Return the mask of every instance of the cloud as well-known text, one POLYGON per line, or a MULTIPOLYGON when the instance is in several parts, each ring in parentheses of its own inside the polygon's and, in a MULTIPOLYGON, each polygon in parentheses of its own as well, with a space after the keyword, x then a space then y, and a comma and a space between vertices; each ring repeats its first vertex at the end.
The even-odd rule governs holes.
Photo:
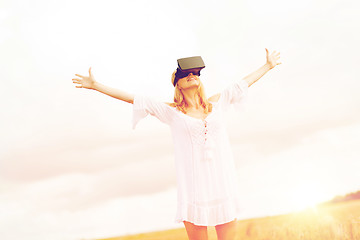
MULTIPOLYGON (((325 201, 329 200, 336 195, 355 191, 360 189, 359 180, 357 170, 360 166, 357 159, 360 155, 360 152, 356 146, 360 140, 360 124, 356 124, 348 125, 318 130, 306 135, 299 134, 298 143, 269 153, 260 150, 263 143, 248 143, 246 146, 241 143, 234 144, 237 164, 240 188, 244 194, 242 197, 245 202, 253 202, 249 206, 251 210, 247 209, 245 212, 274 214, 277 212, 288 212, 299 206, 299 197, 309 194, 314 195, 312 200, 308 198, 307 201, 325 201), (260 144, 258 148, 252 146, 260 144), (252 207, 259 205, 257 209, 252 207), (316 194, 312 193, 316 190, 316 194)), ((268 140, 266 145, 270 148, 275 144, 268 140)))
MULTIPOLYGON (((63 209, 57 209, 35 208, 30 205, 27 209, 19 199, 7 199, 10 201, 5 201, 2 195, 0 209, 2 213, 0 217, 0 223, 2 227, 0 233, 4 239, 14 240, 23 238, 23 236, 28 236, 27 239, 34 240, 43 240, 52 239, 56 240, 67 239, 90 239, 116 236, 133 233, 167 229, 178 227, 178 224, 171 224, 169 220, 175 216, 175 209, 176 189, 171 189, 155 194, 124 198, 115 198, 98 204, 85 209, 79 209, 76 211, 71 211, 63 209), (156 221, 153 221, 156 215, 156 221)), ((27 202, 24 199, 23 203, 27 202)))
POLYGON ((169 133, 162 135, 158 135, 156 139, 149 135, 143 133, 134 137, 110 137, 106 136, 99 131, 89 133, 73 138, 69 136, 64 138, 50 139, 37 145, 38 142, 31 142, 28 147, 20 146, 7 153, 1 161, 2 166, 1 171, 1 178, 8 181, 23 182, 38 180, 64 174, 80 172, 81 173, 91 173, 119 167, 132 163, 143 162, 149 159, 153 159, 157 157, 160 159, 172 153, 172 149, 169 133))

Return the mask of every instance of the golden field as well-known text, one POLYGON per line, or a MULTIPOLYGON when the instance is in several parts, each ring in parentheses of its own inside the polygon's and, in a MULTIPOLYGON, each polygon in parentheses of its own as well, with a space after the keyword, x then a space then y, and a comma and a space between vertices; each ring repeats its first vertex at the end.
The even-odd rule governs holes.
MULTIPOLYGON (((245 220, 238 220, 238 231, 236 239, 240 240, 332 240, 360 240, 360 200, 354 200, 335 204, 319 205, 299 212, 283 215, 245 220)), ((100 240, 184 240, 188 239, 185 228, 176 229, 118 237, 103 239, 100 240)), ((209 240, 217 240, 215 227, 208 227, 209 236, 209 240)))

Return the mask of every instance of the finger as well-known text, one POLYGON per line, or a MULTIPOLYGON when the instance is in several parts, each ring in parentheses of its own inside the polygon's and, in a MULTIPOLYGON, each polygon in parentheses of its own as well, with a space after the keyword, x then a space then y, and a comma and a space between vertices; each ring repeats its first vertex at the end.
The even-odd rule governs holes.
POLYGON ((265 47, 266 51, 266 52, 268 56, 268 49, 266 48, 265 47))
POLYGON ((72 80, 82 81, 81 80, 81 79, 73 78, 72 80))
POLYGON ((271 55, 272 55, 276 52, 274 50, 271 55))
POLYGON ((91 76, 91 66, 89 69, 89 76, 91 76))
POLYGON ((279 52, 275 55, 280 55, 280 52, 279 52))
POLYGON ((276 64, 278 65, 283 64, 280 62, 278 63, 276 64))
POLYGON ((77 88, 82 88, 81 84, 80 86, 74 86, 77 88))
POLYGON ((74 74, 79 77, 83 78, 85 77, 79 74, 74 74))

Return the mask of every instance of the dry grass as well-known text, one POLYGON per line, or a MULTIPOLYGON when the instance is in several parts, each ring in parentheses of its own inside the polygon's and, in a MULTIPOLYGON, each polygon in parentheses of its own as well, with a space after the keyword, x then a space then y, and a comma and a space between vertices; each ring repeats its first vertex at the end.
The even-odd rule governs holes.
MULTIPOLYGON (((238 237, 235 239, 242 240, 328 240, 360 240, 360 200, 346 202, 323 206, 319 206, 305 210, 301 212, 278 216, 244 220, 238 221, 238 237)), ((103 239, 100 240, 187 240, 186 230, 183 228, 171 230, 126 236, 103 239)), ((209 240, 216 240, 216 233, 214 227, 209 227, 209 240)))

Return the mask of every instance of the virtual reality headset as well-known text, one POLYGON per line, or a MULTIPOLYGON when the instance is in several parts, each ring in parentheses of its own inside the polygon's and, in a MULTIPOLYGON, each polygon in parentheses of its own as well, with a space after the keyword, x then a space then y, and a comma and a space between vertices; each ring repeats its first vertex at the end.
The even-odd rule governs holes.
POLYGON ((191 73, 194 75, 200 76, 200 72, 205 66, 205 65, 201 56, 193 56, 195 57, 182 58, 177 60, 178 64, 178 67, 175 74, 175 78, 173 84, 175 86, 179 79, 180 79, 187 76, 191 73))

